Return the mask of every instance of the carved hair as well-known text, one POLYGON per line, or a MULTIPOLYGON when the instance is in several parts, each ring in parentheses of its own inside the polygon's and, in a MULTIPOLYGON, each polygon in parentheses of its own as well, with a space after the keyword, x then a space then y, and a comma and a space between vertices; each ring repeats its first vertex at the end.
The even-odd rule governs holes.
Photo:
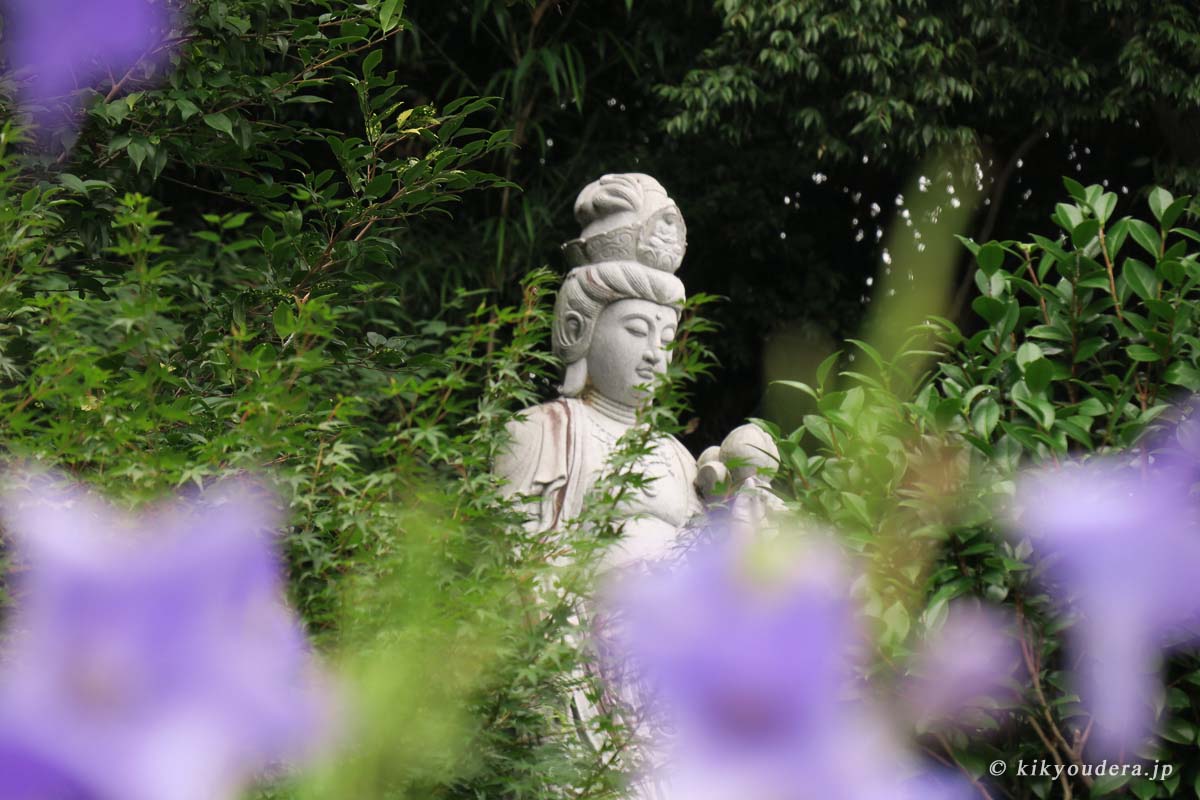
POLYGON ((640 173, 607 174, 589 184, 580 192, 575 204, 574 211, 577 222, 586 230, 593 223, 624 211, 642 214, 652 211, 670 201, 665 188, 653 177, 640 173))
POLYGON ((586 358, 597 320, 605 307, 622 299, 641 299, 678 308, 686 297, 682 282, 673 275, 682 260, 686 244, 686 228, 678 209, 658 180, 640 173, 608 174, 584 187, 575 202, 575 217, 583 229, 580 237, 562 246, 571 269, 558 294, 552 331, 553 352, 567 365, 561 393, 565 396, 578 396, 587 384, 586 358))
POLYGON ((635 262, 605 262, 576 268, 569 273, 557 296, 552 331, 553 352, 567 365, 561 392, 565 396, 577 396, 586 386, 586 365, 584 358, 589 350, 596 322, 605 307, 622 299, 641 299, 678 308, 683 303, 685 292, 682 282, 671 273, 649 268, 635 262))

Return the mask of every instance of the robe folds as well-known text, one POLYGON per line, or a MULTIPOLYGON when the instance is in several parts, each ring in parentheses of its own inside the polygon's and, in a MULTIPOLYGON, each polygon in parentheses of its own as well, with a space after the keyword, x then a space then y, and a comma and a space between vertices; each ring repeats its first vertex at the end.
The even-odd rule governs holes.
MULTIPOLYGON (((618 440, 598 411, 579 398, 560 398, 528 409, 509 425, 510 445, 497 459, 495 471, 508 480, 507 495, 525 497, 531 525, 538 533, 558 529, 582 511, 587 496, 602 474, 618 440)), ((694 483, 697 468, 694 458, 675 437, 665 436, 654 441, 652 450, 638 466, 649 482, 624 505, 621 515, 626 517, 622 536, 616 541, 606 562, 610 566, 667 556, 677 534, 702 508, 694 483)))

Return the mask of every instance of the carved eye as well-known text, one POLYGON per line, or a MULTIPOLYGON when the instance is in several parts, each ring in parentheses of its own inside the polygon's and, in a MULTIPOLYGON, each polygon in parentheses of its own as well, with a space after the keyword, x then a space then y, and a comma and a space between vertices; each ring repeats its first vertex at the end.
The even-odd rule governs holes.
POLYGON ((638 319, 628 320, 625 326, 625 330, 630 334, 639 338, 644 338, 648 336, 649 332, 649 326, 645 321, 638 319))
POLYGON ((674 341, 676 333, 675 328, 665 328, 662 333, 661 340, 664 345, 666 345, 674 341))

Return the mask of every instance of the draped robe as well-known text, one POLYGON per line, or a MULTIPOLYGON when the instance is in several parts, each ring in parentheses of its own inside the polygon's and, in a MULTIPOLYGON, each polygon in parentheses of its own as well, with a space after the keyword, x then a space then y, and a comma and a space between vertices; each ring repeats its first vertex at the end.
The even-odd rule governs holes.
MULTIPOLYGON (((605 425, 600 412, 579 398, 560 398, 523 411, 523 416, 509 425, 511 444, 497 459, 495 471, 507 479, 508 496, 526 496, 532 524, 538 533, 558 529, 581 512, 587 495, 604 470, 606 460, 615 448, 618 437, 605 425)), ((639 560, 666 557, 678 532, 702 509, 694 484, 697 469, 694 458, 675 437, 665 436, 654 440, 651 451, 637 467, 650 481, 621 508, 625 519, 622 536, 614 543, 605 559, 605 567, 623 566, 639 560)))

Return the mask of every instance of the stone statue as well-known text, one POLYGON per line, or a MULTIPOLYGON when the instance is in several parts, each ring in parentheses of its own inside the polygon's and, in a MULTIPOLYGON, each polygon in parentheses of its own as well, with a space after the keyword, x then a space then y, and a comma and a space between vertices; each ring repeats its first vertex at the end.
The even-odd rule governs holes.
MULTIPOLYGON (((578 516, 622 435, 634 427, 639 408, 650 399, 653 380, 666 371, 686 291, 676 275, 686 249, 686 228, 678 207, 656 180, 644 174, 607 174, 581 190, 574 209, 582 234, 562 247, 572 268, 558 293, 552 329, 553 350, 566 366, 559 398, 526 410, 509 425, 510 443, 497 459, 494 470, 506 480, 506 492, 527 502, 529 524, 536 533, 553 532, 578 516)), ((602 573, 675 557, 683 547, 682 536, 708 503, 728 504, 748 531, 770 503, 762 502, 779 457, 770 436, 749 424, 734 431, 721 446, 705 453, 703 475, 689 452, 672 436, 659 436, 636 468, 648 481, 620 511, 621 535, 606 548, 599 566, 602 573)), ((609 680, 597 706, 580 691, 572 699, 572 713, 585 740, 588 726, 600 710, 616 711, 647 743, 660 737, 639 719, 643 701, 634 682, 609 680)), ((666 791, 647 774, 630 786, 629 797, 664 800, 666 791)), ((657 759, 647 746, 642 760, 653 765, 657 759)), ((607 626, 594 620, 594 635, 607 626)))
MULTIPOLYGON (((571 269, 558 294, 552 330, 554 352, 566 366, 559 398, 527 410, 509 428, 511 444, 494 465, 497 473, 507 479, 507 492, 530 498, 531 519, 539 532, 557 529, 580 512, 585 496, 599 477, 619 438, 634 425, 638 407, 649 399, 651 384, 667 367, 685 293, 683 284, 674 274, 683 260, 687 231, 680 211, 657 180, 642 174, 609 174, 588 185, 577 198, 574 215, 583 228, 580 237, 563 245, 571 269)), ((622 534, 605 561, 610 567, 660 555, 670 547, 677 532, 703 508, 695 484, 697 462, 675 437, 660 437, 640 468, 649 485, 629 504, 622 534)))

